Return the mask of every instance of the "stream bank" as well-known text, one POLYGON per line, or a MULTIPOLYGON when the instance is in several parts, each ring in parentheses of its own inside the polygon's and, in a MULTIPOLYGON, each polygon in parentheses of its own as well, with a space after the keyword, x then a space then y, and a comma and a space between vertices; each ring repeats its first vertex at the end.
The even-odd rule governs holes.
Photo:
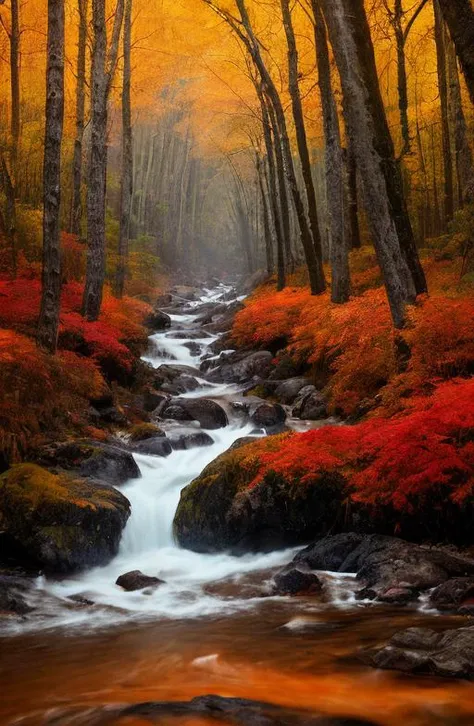
MULTIPOLYGON (((149 421, 126 431, 80 463, 83 476, 94 463, 94 476, 110 476, 131 508, 117 552, 98 568, 45 573, 19 595, 28 610, 6 618, 2 648, 7 666, 1 677, 8 695, 2 706, 5 724, 21 716, 23 724, 138 723, 172 723, 171 718, 202 725, 210 712, 193 708, 172 714, 163 708, 110 711, 109 704, 184 701, 213 692, 286 707, 276 716, 247 703, 241 712, 242 723, 304 723, 324 724, 321 715, 328 714, 349 725, 351 717, 386 726, 394 726, 402 720, 409 726, 466 725, 473 722, 473 691, 470 685, 419 677, 408 681, 370 669, 367 658, 393 635, 410 627, 443 630, 469 624, 465 616, 438 614, 427 594, 436 585, 474 574, 473 563, 452 553, 424 549, 395 540, 367 541, 356 534, 345 540, 332 540, 336 552, 301 551, 301 542, 286 542, 288 549, 275 549, 275 541, 247 548, 244 555, 183 549, 175 543, 172 526, 181 491, 223 452, 287 427, 302 431, 329 423, 316 408, 313 421, 296 418, 305 408, 296 401, 306 382, 301 375, 291 375, 291 381, 275 378, 271 353, 229 352, 221 336, 229 325, 228 309, 240 303, 233 292, 225 287, 196 296, 196 292, 180 290, 179 300, 167 298, 153 322, 164 328, 151 336, 146 368, 147 388, 139 393, 141 403, 146 399, 149 421), (119 481, 119 468, 110 473, 110 449, 127 453, 139 470, 119 481), (280 394, 278 404, 245 394, 263 380, 280 394), (137 572, 148 579, 127 590, 116 583, 121 576, 137 572), (356 576, 370 557, 372 579, 356 576), (293 569, 318 581, 295 582, 293 569), (278 577, 291 575, 279 588, 278 577), (310 714, 295 713, 295 704, 310 714), (359 564, 354 552, 363 549, 359 564), (399 569, 386 568, 396 560, 399 569)), ((461 592, 456 610, 470 604, 470 589, 461 592)), ((56 449, 52 454, 62 470, 68 459, 56 449)), ((312 406, 324 402, 310 390, 312 406)), ((213 723, 221 721, 213 708, 213 723)))

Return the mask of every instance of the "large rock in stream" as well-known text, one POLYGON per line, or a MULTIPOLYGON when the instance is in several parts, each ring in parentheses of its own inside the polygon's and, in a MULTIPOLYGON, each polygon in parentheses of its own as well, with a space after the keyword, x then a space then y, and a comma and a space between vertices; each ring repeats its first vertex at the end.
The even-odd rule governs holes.
POLYGON ((167 418, 180 421, 198 421, 203 429, 213 430, 222 428, 228 425, 228 419, 225 410, 216 402, 210 399, 200 398, 193 399, 175 398, 170 401, 160 412, 160 416, 165 419, 167 418))
POLYGON ((130 503, 121 493, 108 484, 82 478, 70 472, 52 473, 34 464, 18 464, 0 476, 0 528, 18 543, 29 557, 47 571, 56 573, 73 571, 88 567, 105 564, 117 554, 122 531, 130 514, 130 503))
POLYGON ((210 463, 196 480, 183 489, 174 522, 174 531, 180 545, 189 549, 201 552, 232 551, 236 553, 255 551, 267 551, 309 541, 328 532, 342 510, 345 487, 343 479, 335 474, 322 474, 313 482, 288 481, 270 474, 254 485, 259 442, 245 442, 243 446, 232 448, 210 463))

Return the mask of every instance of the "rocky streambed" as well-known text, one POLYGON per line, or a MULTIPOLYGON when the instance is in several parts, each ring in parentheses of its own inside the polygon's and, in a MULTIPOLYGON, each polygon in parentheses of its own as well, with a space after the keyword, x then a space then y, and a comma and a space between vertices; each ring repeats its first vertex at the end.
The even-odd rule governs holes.
POLYGON ((474 674, 474 559, 448 548, 420 546, 385 536, 355 532, 332 533, 336 496, 306 487, 290 497, 282 484, 251 492, 239 491, 239 452, 258 437, 335 423, 327 417, 324 397, 289 359, 275 362, 274 351, 232 351, 226 334, 243 302, 229 285, 207 291, 181 287, 161 299, 148 322, 153 332, 128 409, 144 413, 140 422, 130 426, 126 407, 118 410, 111 399, 92 402, 95 415, 115 422, 115 436, 105 442, 69 441, 44 446, 33 462, 13 468, 2 477, 2 574, 0 578, 4 663, 2 680, 9 694, 0 710, 4 723, 90 723, 154 723, 341 724, 463 724, 474 723, 474 687, 467 685, 474 674), (393 677, 393 669, 418 676, 409 682, 393 677), (239 699, 206 697, 211 692, 239 699))

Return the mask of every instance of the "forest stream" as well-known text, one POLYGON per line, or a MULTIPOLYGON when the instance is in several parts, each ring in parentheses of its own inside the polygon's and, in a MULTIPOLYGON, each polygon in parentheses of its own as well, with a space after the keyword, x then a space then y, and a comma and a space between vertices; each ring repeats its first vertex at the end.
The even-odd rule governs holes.
MULTIPOLYGON (((0 724, 40 724, 182 724, 197 726, 232 723, 265 724, 324 723, 315 718, 327 714, 330 724, 359 723, 386 726, 467 726, 474 723, 474 686, 464 682, 398 675, 369 668, 359 657, 362 650, 378 645, 401 628, 423 625, 438 629, 465 622, 463 618, 442 616, 428 608, 422 598, 413 607, 397 607, 356 601, 356 577, 325 572, 318 574, 325 583, 325 602, 309 597, 286 597, 271 595, 270 584, 273 573, 291 560, 297 549, 236 557, 226 554, 200 554, 180 548, 173 540, 172 524, 181 491, 203 468, 240 438, 256 431, 230 404, 242 396, 242 386, 202 382, 202 387, 185 396, 213 398, 226 408, 229 426, 210 432, 214 445, 175 451, 166 458, 136 454, 142 477, 120 487, 133 508, 123 535, 118 556, 106 566, 56 580, 40 578, 31 596, 35 601, 35 614, 24 620, 6 619, 2 636, 0 724), (130 707, 149 702, 185 702, 209 694, 271 704, 270 712, 243 701, 235 713, 212 705, 143 707, 130 707), (155 589, 126 592, 115 584, 117 577, 134 569, 158 576, 166 583, 155 589)), ((197 367, 218 335, 197 337, 194 306, 228 297, 229 288, 221 286, 194 302, 183 302, 181 313, 172 315, 172 328, 151 336, 147 359, 154 367, 167 363, 197 367), (194 353, 185 344, 196 341, 194 353)), ((301 430, 319 424, 289 420, 288 425, 301 430)))

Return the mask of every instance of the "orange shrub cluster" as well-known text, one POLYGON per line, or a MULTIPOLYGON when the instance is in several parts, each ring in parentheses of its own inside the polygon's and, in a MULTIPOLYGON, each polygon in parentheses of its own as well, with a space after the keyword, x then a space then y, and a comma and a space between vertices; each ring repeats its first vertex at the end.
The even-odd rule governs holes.
POLYGON ((73 427, 80 422, 91 398, 100 397, 105 391, 105 382, 96 364, 91 360, 67 351, 62 351, 56 356, 50 356, 38 349, 34 340, 11 330, 0 329, 0 389, 2 393, 0 400, 0 449, 9 461, 18 460, 46 434, 50 435, 66 427, 73 427))
POLYGON ((474 300, 472 295, 456 291, 453 272, 449 273, 443 267, 440 273, 433 281, 433 295, 422 300, 410 311, 407 328, 401 333, 394 333, 384 290, 380 287, 367 290, 344 305, 332 305, 328 294, 312 297, 306 288, 288 288, 278 293, 264 286, 249 298, 244 309, 236 317, 232 335, 236 345, 254 345, 274 351, 283 348, 295 358, 329 370, 329 382, 326 389, 332 410, 348 415, 355 413, 364 401, 372 401, 380 393, 379 403, 386 414, 395 412, 407 405, 406 397, 424 391, 426 387, 439 380, 474 373, 474 300))

